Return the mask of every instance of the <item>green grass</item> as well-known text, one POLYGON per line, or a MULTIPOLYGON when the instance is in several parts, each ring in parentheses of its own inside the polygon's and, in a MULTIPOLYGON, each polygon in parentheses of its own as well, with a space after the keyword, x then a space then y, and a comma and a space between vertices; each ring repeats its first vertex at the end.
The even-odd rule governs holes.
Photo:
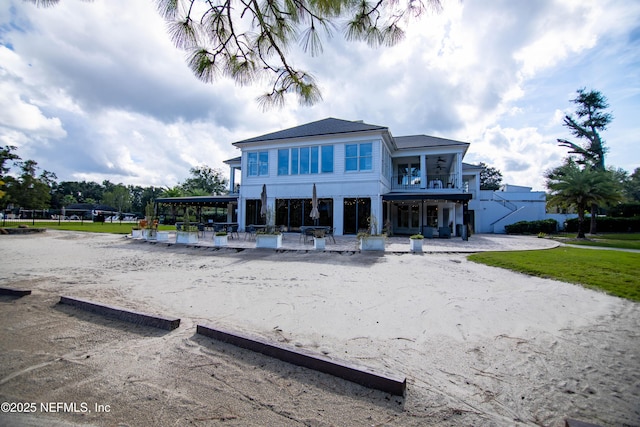
POLYGON ((564 243, 587 246, 605 247, 609 247, 629 249, 636 249, 640 250, 640 233, 629 233, 625 234, 621 233, 603 233, 605 234, 587 235, 587 239, 576 239, 574 234, 563 234, 552 237, 555 239, 564 243))
POLYGON ((501 252, 487 252, 470 255, 468 259, 472 261, 516 271, 531 275, 584 285, 590 288, 602 290, 610 294, 635 301, 640 301, 640 253, 635 253, 618 251, 596 250, 565 247, 560 247, 548 250, 501 252))
MULTIPOLYGON (((16 227, 22 224, 35 228, 41 228, 76 231, 101 233, 122 234, 130 234, 134 223, 95 223, 90 221, 80 222, 63 222, 59 225, 57 221, 52 222, 36 221, 34 226, 32 221, 27 221, 20 223, 16 222, 6 223, 5 228, 16 227)), ((161 230, 175 230, 175 226, 167 225, 160 225, 158 229, 161 230)))

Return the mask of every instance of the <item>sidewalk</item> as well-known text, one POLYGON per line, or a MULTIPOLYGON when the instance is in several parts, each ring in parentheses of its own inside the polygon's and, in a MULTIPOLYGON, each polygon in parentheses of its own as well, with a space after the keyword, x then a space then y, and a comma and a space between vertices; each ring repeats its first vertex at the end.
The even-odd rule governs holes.
MULTIPOLYGON (((561 245, 557 242, 552 240, 538 238, 534 236, 521 236, 490 234, 476 234, 469 237, 467 242, 458 237, 453 237, 449 239, 423 239, 423 253, 471 253, 489 251, 505 251, 550 249, 561 245)), ((360 252, 355 234, 346 236, 335 236, 335 244, 329 237, 326 241, 325 252, 360 252)), ((277 251, 314 251, 313 242, 304 243, 299 233, 283 233, 282 247, 277 251)), ((386 238, 385 253, 409 253, 409 236, 395 236, 386 238)), ((255 240, 245 239, 244 233, 240 233, 239 238, 235 239, 228 238, 228 249, 235 249, 274 250, 272 249, 255 249, 255 240)), ((208 247, 214 248, 213 237, 213 232, 205 232, 204 236, 200 235, 198 243, 185 246, 208 247)), ((149 241, 154 244, 175 245, 176 232, 169 232, 168 242, 161 242, 149 241)), ((144 239, 139 242, 146 242, 144 239)))

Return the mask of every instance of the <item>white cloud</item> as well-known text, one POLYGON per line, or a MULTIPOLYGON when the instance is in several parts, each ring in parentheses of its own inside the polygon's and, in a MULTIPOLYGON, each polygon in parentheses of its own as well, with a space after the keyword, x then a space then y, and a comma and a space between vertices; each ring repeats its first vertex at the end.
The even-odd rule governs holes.
POLYGON ((472 144, 466 162, 483 161, 502 170, 508 183, 543 187, 542 172, 567 153, 557 146, 556 138, 570 136, 562 126, 562 117, 574 107, 569 101, 579 87, 587 87, 602 91, 609 99, 616 117, 606 136, 612 161, 630 170, 639 158, 629 141, 638 133, 637 121, 640 89, 638 70, 640 3, 617 0, 602 2, 543 0, 532 2, 497 1, 488 3, 447 0, 441 14, 428 14, 408 25, 407 38, 396 47, 373 49, 362 43, 346 43, 339 32, 325 42, 324 54, 314 58, 292 48, 292 62, 315 75, 323 91, 323 101, 312 107, 300 107, 292 97, 285 109, 262 112, 254 99, 268 88, 268 82, 240 88, 225 78, 210 86, 197 80, 186 67, 183 53, 173 47, 152 2, 129 2, 124 0, 66 1, 52 8, 38 9, 26 2, 14 0, 0 6, 0 64, 2 75, 0 82, 0 141, 17 141, 23 158, 32 158, 64 180, 104 180, 139 185, 174 185, 188 176, 188 168, 201 164, 225 168, 221 161, 239 155, 231 142, 331 116, 389 126, 394 135, 424 133, 467 141, 472 144))

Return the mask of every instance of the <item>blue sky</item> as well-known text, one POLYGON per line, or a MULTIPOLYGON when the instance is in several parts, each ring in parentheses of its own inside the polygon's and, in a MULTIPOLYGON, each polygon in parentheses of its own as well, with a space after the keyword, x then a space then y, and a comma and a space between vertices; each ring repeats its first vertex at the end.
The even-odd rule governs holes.
POLYGON ((395 47, 373 49, 362 43, 346 43, 338 33, 324 41, 324 53, 314 58, 295 48, 290 52, 294 64, 311 72, 320 84, 324 100, 311 107, 302 107, 291 97, 284 108, 262 111, 255 99, 268 89, 268 81, 241 88, 225 78, 208 85, 197 80, 186 67, 183 53, 173 47, 152 1, 98 0, 91 2, 64 0, 56 7, 39 9, 27 2, 12 0, 0 4, 0 145, 16 145, 21 158, 36 160, 40 167, 56 173, 59 181, 104 181, 136 185, 172 186, 188 177, 190 167, 206 164, 229 173, 222 161, 240 155, 231 142, 330 117, 388 126, 393 135, 428 134, 472 143, 464 161, 471 163, 484 162, 503 171, 504 182, 544 190, 544 171, 559 164, 567 151, 556 144, 556 138, 571 138, 561 119, 576 108, 571 102, 578 88, 596 89, 607 96, 614 119, 603 135, 609 149, 606 164, 632 171, 640 165, 638 138, 640 134, 640 1, 517 0, 473 1, 444 0, 442 13, 429 13, 407 24, 407 38, 395 47))

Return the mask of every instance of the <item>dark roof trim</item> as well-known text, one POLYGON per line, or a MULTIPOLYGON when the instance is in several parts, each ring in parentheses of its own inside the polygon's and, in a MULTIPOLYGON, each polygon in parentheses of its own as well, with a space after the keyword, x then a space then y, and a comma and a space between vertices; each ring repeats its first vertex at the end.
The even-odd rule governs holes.
POLYGON ((472 200, 472 193, 448 194, 434 194, 432 193, 428 194, 412 193, 390 193, 382 196, 383 201, 415 200, 445 200, 462 202, 472 200))
POLYGON ((322 120, 305 124, 291 128, 236 142, 232 145, 238 145, 255 142, 260 142, 317 136, 371 131, 388 131, 388 127, 368 124, 358 121, 350 121, 332 118, 328 118, 322 120))
POLYGON ((194 196, 192 197, 179 197, 157 198, 155 203, 172 204, 180 205, 201 206, 215 206, 224 203, 237 202, 239 196, 194 196))

